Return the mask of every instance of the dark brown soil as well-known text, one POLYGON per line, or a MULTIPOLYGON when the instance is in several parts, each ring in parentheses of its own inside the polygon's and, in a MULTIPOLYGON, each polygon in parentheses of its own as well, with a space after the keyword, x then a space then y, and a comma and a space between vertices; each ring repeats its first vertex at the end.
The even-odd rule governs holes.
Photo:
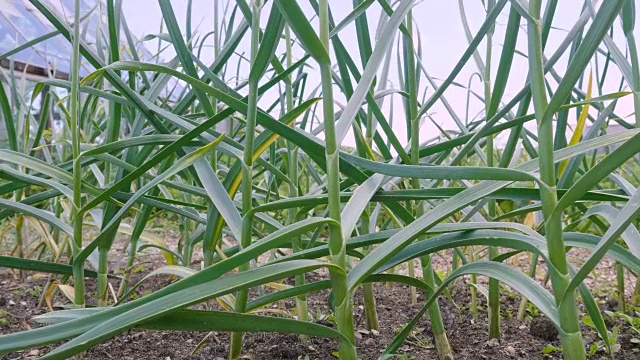
MULTIPOLYGON (((515 319, 520 299, 505 290, 502 302, 502 338, 500 342, 487 342, 486 314, 483 299, 479 299, 481 305, 479 317, 475 322, 469 313, 470 298, 468 288, 461 283, 451 288, 451 296, 455 304, 443 296, 440 301, 445 325, 456 359, 561 359, 561 353, 541 354, 543 348, 560 346, 558 339, 541 330, 539 337, 532 335, 544 321, 536 319, 534 323, 534 331, 530 331, 531 322, 521 322, 515 319)), ((107 359, 226 359, 229 336, 224 333, 201 333, 146 331, 133 330, 116 337, 90 350, 84 355, 84 359, 102 360, 107 359), (203 345, 195 355, 190 354, 204 338, 203 345)), ((418 294, 418 305, 412 305, 410 298, 410 289, 406 286, 377 284, 375 290, 381 331, 377 334, 365 330, 361 296, 359 292, 355 295, 354 314, 358 337, 357 342, 360 359, 377 359, 399 329, 415 315, 424 299, 424 295, 418 294)), ((246 334, 244 342, 245 359, 306 359, 335 359, 336 344, 332 339, 312 338, 303 344, 296 335, 272 333, 268 334, 246 334)), ((0 333, 6 334, 40 326, 29 319, 33 316, 47 312, 46 308, 37 308, 39 289, 45 285, 45 278, 29 278, 24 281, 15 280, 11 273, 5 271, 0 274, 0 308, 9 324, 0 325, 0 333)), ((429 322, 426 317, 421 320, 401 352, 413 359, 437 359, 429 322)), ((618 336, 621 347, 617 359, 640 359, 640 346, 629 341, 632 336, 629 329, 623 326, 618 336)), ((326 302, 327 292, 312 294, 309 298, 309 310, 316 318, 318 313, 325 317, 330 313, 326 302)), ((4 355, 0 359, 32 359, 49 351, 52 346, 4 355)), ((138 291, 139 295, 166 285, 170 281, 166 278, 157 278, 143 285, 138 291)), ((288 300, 275 305, 279 309, 286 310, 293 314, 294 300, 288 300)), ((588 346, 598 338, 592 330, 585 328, 583 332, 588 346)), ((601 350, 592 359, 607 358, 601 350)), ((325 318, 317 321, 328 326, 334 325, 325 318)), ((65 299, 59 295, 54 303, 65 303, 65 299)))

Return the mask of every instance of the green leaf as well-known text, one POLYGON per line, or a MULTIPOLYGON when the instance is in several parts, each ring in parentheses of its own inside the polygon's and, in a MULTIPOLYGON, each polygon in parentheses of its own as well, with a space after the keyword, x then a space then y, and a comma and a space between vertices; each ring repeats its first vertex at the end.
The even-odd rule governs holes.
POLYGON ((304 48, 318 63, 328 63, 330 60, 328 51, 321 42, 316 33, 302 11, 297 2, 293 1, 279 0, 275 0, 274 5, 276 5, 304 48))
MULTIPOLYGON (((69 275, 73 274, 73 268, 71 265, 28 259, 19 258, 10 256, 0 256, 0 267, 25 270, 29 271, 40 272, 55 274, 69 275)), ((85 276, 93 278, 97 278, 97 274, 94 270, 85 269, 84 272, 85 276)), ((118 276, 109 275, 110 278, 118 279, 118 276)))
POLYGON ((550 293, 534 280, 519 270, 513 268, 503 264, 491 261, 482 261, 467 264, 453 271, 431 295, 417 314, 401 331, 384 351, 383 356, 386 355, 394 354, 411 332, 413 328, 428 309, 450 282, 463 275, 472 274, 484 275, 498 280, 502 283, 504 283, 520 293, 537 307, 559 328, 559 316, 556 309, 554 300, 550 293))
POLYGON ((52 213, 46 210, 39 209, 32 206, 27 205, 23 203, 2 199, 0 197, 0 205, 16 212, 31 216, 37 219, 47 223, 54 227, 59 229, 68 235, 73 237, 73 230, 70 226, 63 222, 59 219, 52 213))
POLYGON ((336 141, 341 144, 362 105, 362 103, 370 89, 379 67, 385 57, 385 54, 395 38, 395 34, 399 25, 401 24, 407 13, 413 6, 414 0, 403 0, 398 6, 391 17, 386 24, 384 29, 378 38, 375 49, 368 60, 359 82, 352 96, 350 97, 348 102, 336 124, 336 141))
MULTIPOLYGON (((486 197, 509 184, 511 182, 483 181, 437 205, 421 217, 405 227, 371 252, 367 257, 353 268, 349 274, 349 285, 352 290, 367 276, 423 233, 440 221, 446 218, 451 214, 474 202, 486 197)), ((555 152, 554 160, 557 162, 587 151, 592 147, 596 148, 611 140, 621 141, 637 133, 634 129, 626 132, 603 136, 592 140, 582 142, 574 146, 565 148, 555 152)), ((517 167, 517 171, 530 172, 538 170, 538 161, 534 160, 525 163, 517 167)))
POLYGON ((571 297, 575 290, 584 280, 588 274, 592 271, 615 241, 625 230, 630 222, 634 220, 640 213, 640 190, 636 192, 626 205, 622 208, 616 220, 605 233, 600 241, 571 280, 564 293, 561 298, 563 302, 571 297))
MULTIPOLYGON (((133 310, 122 314, 100 323, 95 323, 93 319, 87 319, 97 326, 59 347, 41 358, 44 359, 61 359, 88 349, 92 346, 112 337, 126 329, 152 320, 171 313, 171 312, 208 299, 221 296, 238 290, 248 288, 285 277, 314 270, 320 268, 333 266, 322 262, 307 260, 301 260, 281 264, 269 265, 216 279, 170 294, 165 297, 150 302, 133 310)), ((57 326, 62 326, 72 324, 71 320, 57 326)), ((108 313, 104 312, 100 315, 108 313)))

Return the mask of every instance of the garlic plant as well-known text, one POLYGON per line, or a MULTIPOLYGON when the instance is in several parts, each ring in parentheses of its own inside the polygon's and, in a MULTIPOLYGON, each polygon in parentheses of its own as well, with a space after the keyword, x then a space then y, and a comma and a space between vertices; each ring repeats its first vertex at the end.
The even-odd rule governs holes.
MULTIPOLYGON (((133 38, 121 16, 120 1, 106 0, 108 35, 104 50, 82 40, 80 4, 77 0, 72 24, 44 0, 29 0, 56 30, 31 43, 59 34, 73 45, 70 80, 42 79, 34 89, 34 96, 43 95, 47 109, 58 108, 63 115, 62 130, 51 141, 42 136, 48 119, 18 109, 32 101, 14 89, 0 91, 0 105, 9 147, 0 151, 0 220, 13 224, 19 249, 24 218, 47 224, 52 236, 41 235, 50 254, 46 259, 1 256, 0 266, 62 275, 74 287, 76 308, 52 312, 37 318, 48 326, 0 336, 0 354, 68 340, 42 357, 57 360, 78 354, 131 328, 231 332, 229 358, 241 357, 243 333, 280 331, 336 339, 343 359, 358 359, 352 305, 355 290, 363 285, 368 327, 377 327, 373 283, 397 282, 421 289, 427 295, 420 310, 387 347, 383 355, 395 354, 421 318, 428 313, 440 358, 456 358, 442 321, 438 298, 453 280, 469 275, 489 278, 490 337, 499 338, 500 283, 511 287, 544 313, 560 331, 565 359, 586 359, 580 324, 581 308, 591 317, 607 348, 611 351, 604 320, 584 280, 606 254, 619 263, 618 271, 640 275, 640 239, 632 235, 640 205, 640 195, 625 169, 640 151, 639 114, 625 118, 617 103, 630 100, 638 110, 640 73, 634 36, 635 10, 634 0, 584 1, 578 19, 555 49, 548 46, 558 0, 540 1, 489 1, 480 27, 472 31, 460 0, 462 26, 467 29, 469 45, 444 78, 431 77, 426 59, 448 49, 424 49, 415 17, 435 6, 429 2, 356 0, 348 13, 338 13, 333 1, 245 0, 215 4, 214 60, 207 64, 200 56, 208 36, 199 37, 189 22, 181 29, 170 0, 159 0, 166 32, 156 36, 161 45, 171 47, 177 56, 164 62, 141 61, 134 46, 122 50, 122 39, 133 38), (159 247, 168 263, 151 274, 176 274, 182 279, 134 300, 130 272, 141 249, 159 247), (183 224, 179 248, 145 240, 147 221, 160 212, 172 214, 183 224), (306 306, 307 293, 329 289, 337 325, 335 329, 312 322, 306 306), (524 252, 546 263, 552 291, 505 260, 524 252), (295 320, 258 314, 264 306, 295 297, 298 310, 295 320), (129 225, 128 254, 122 274, 109 267, 114 245, 129 225), (477 117, 451 104, 445 96, 461 86, 482 109, 477 117), (430 262, 432 254, 448 251, 456 259, 443 279, 430 262), (432 121, 436 107, 438 117, 459 127, 424 137, 424 124, 432 121), (253 297, 248 290, 294 277, 293 287, 253 297), (590 248, 589 258, 579 265, 566 260, 568 248, 590 248), (418 259, 424 271, 415 277, 389 271, 418 259), (526 58, 529 79, 518 84, 515 62, 519 55, 526 58), (461 75, 463 68, 473 67, 483 82, 481 91, 461 75), (224 305, 222 310, 195 310, 190 307, 216 298, 224 305), (534 228, 522 224, 525 215, 542 211, 542 225, 534 228), (86 295, 85 282, 97 281, 97 299, 94 305, 86 295), (404 114, 407 131, 406 143, 397 131, 397 112, 404 114), (111 302, 108 281, 119 281, 118 302, 111 302), (80 61, 90 64, 95 70, 82 78, 80 61), (501 206, 524 200, 532 204, 512 209, 501 206), (607 133, 607 124, 619 123, 625 130, 607 133), (615 71, 623 81, 618 92, 602 91, 618 84, 615 71), (356 39, 347 41, 346 29, 355 29, 356 39), (69 89, 69 97, 58 97, 55 89, 69 89), (97 235, 86 238, 86 227, 97 228, 97 235), (304 276, 320 270, 328 279, 304 276), (628 52, 612 39, 624 37, 628 52), (578 124, 568 120, 575 110, 578 124), (202 263, 192 260, 201 253, 202 263)), ((4 69, 1 76, 4 84, 13 84, 18 72, 4 69)))

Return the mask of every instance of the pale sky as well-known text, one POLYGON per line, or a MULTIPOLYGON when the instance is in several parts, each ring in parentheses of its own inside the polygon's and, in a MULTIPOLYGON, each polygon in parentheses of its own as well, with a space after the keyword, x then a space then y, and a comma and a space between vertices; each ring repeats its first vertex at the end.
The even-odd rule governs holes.
MULTIPOLYGON (((414 24, 419 29, 423 63, 429 73, 439 84, 451 71, 468 45, 462 22, 459 1, 445 1, 423 0, 413 8, 414 24)), ((139 38, 160 32, 161 13, 157 0, 123 1, 123 10, 131 31, 139 38)), ((545 55, 550 57, 579 16, 582 8, 583 0, 561 0, 558 5, 545 55)), ((201 37, 214 29, 214 8, 212 0, 193 0, 192 21, 194 36, 201 37)), ((516 54, 508 87, 503 99, 508 102, 524 85, 528 70, 526 58, 516 54)), ((494 78, 501 51, 508 14, 508 5, 498 18, 493 39, 492 56, 492 78, 494 78)), ((473 35, 481 25, 486 15, 481 0, 461 0, 473 35)), ((467 90, 453 86, 444 93, 460 120, 465 121, 467 90)), ((394 96, 394 129, 401 142, 406 143, 406 129, 400 96, 394 96)), ((440 101, 429 112, 438 124, 445 129, 457 129, 455 123, 440 101)), ((340 32, 340 38, 347 47, 356 63, 360 66, 354 24, 340 32)), ((344 0, 331 0, 330 4, 336 24, 352 10, 352 2, 344 0)), ((465 86, 478 69, 472 57, 455 80, 465 86)), ((172 1, 173 7, 184 34, 187 1, 172 1)), ((378 4, 374 3, 367 12, 372 38, 375 34, 380 12, 378 4)), ((607 93, 616 91, 622 75, 616 71, 610 71, 603 92, 607 93)), ((632 100, 630 96, 619 102, 615 112, 619 115, 627 116, 633 112, 632 100)), ((426 121, 421 130, 421 141, 438 135, 439 131, 430 121, 426 121)), ((517 49, 526 54, 526 22, 523 18, 517 49)), ((626 46, 618 20, 616 26, 614 40, 624 54, 626 46)), ((399 88, 397 71, 392 58, 389 88, 399 88)), ((214 59, 212 47, 203 47, 201 59, 208 64, 214 59)), ((469 116, 472 120, 483 108, 479 100, 471 103, 469 116)), ((426 88, 427 96, 434 91, 423 76, 420 85, 420 103, 426 88)), ((483 93, 482 85, 477 76, 471 82, 472 89, 479 94, 483 93)), ((272 1, 268 1, 262 13, 261 24, 265 26, 272 1)), ((561 74, 565 71, 567 60, 564 56, 554 68, 561 74)), ((238 49, 247 56, 249 40, 247 35, 238 49)), ((301 6, 310 17, 313 12, 307 1, 300 1, 301 6)), ((166 61, 176 53, 170 47, 162 54, 166 61)), ((148 41, 147 45, 154 54, 157 48, 157 41, 148 41)), ((482 58, 486 58, 486 43, 482 42, 479 49, 482 58)), ((310 81, 313 85, 320 80, 311 70, 310 81)), ((221 12, 225 7, 228 0, 218 0, 221 12)), ((353 145, 353 139, 349 136, 344 140, 344 145, 353 145)), ((343 106, 347 102, 339 97, 335 100, 343 106)), ((298 47, 294 54, 301 56, 303 51, 298 47)), ((382 109, 388 114, 388 99, 382 109)), ((278 54, 283 53, 284 49, 282 41, 278 54)), ((640 38, 639 31, 636 26, 636 37, 640 38)), ((266 99, 263 104, 270 103, 272 99, 266 99)), ((206 44, 212 45, 211 36, 206 44)), ((317 18, 313 22, 317 29, 317 18)), ((551 80, 552 87, 558 85, 551 80)), ((218 21, 223 22, 223 14, 218 21)), ((584 85, 586 91, 587 74, 584 85)), ((236 19, 242 17, 238 12, 236 19)), ((603 60, 598 65, 603 67, 603 60)), ((530 123, 531 129, 536 127, 530 123)))

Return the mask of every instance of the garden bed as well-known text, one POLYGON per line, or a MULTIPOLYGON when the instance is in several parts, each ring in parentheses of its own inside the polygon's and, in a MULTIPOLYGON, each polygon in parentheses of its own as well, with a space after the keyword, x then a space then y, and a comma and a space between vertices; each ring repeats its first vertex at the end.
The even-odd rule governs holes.
MULTIPOLYGON (((486 304, 483 298, 479 297, 480 311, 478 319, 473 320, 469 311, 470 299, 468 288, 460 281, 451 288, 450 292, 455 304, 443 296, 440 301, 445 327, 457 359, 561 359, 561 353, 551 349, 561 346, 558 338, 544 339, 546 332, 532 334, 530 319, 519 321, 515 319, 520 299, 515 293, 504 291, 501 301, 502 328, 502 338, 500 342, 487 342, 486 304)), ((213 333, 207 337, 207 333, 131 330, 95 347, 85 354, 84 359, 227 359, 229 333, 213 333), (195 354, 190 354, 205 337, 203 344, 195 354)), ((375 290, 381 329, 378 334, 365 329, 361 295, 358 291, 354 298, 354 319, 357 330, 357 344, 359 357, 364 360, 377 359, 396 333, 416 314, 425 298, 418 292, 418 305, 411 304, 409 286, 377 284, 375 290)), ((6 270, 0 273, 0 311, 6 314, 4 318, 8 323, 0 327, 0 333, 4 334, 41 326, 30 319, 34 316, 47 312, 46 307, 37 308, 38 298, 46 282, 45 278, 33 276, 21 281, 6 270)), ((337 343, 331 339, 312 338, 302 343, 297 335, 275 333, 261 334, 245 334, 244 353, 246 359, 311 359, 336 359, 337 343)), ((412 335, 401 349, 410 359, 436 359, 437 355, 433 343, 429 321, 426 316, 419 322, 412 335)), ((330 311, 326 303, 327 291, 309 295, 309 310, 314 315, 315 321, 327 326, 335 326, 330 320, 330 311)), ((618 334, 619 351, 617 359, 640 359, 640 346, 630 341, 634 335, 628 327, 623 325, 618 334)), ((53 346, 3 355, 0 359, 30 359, 42 355, 54 347, 53 346)), ((164 275, 143 283, 137 291, 139 296, 167 285, 170 280, 164 275)), ((272 305, 271 309, 285 310, 294 315, 295 301, 291 299, 272 305)), ((589 346, 598 340, 595 331, 584 326, 583 333, 589 346)), ((54 300, 54 306, 69 302, 59 294, 54 300)), ((614 310, 615 304, 604 302, 602 310, 614 310)), ((601 349, 593 358, 608 358, 601 349)), ((92 281, 87 281, 88 291, 92 292, 92 281)), ((536 317, 535 322, 544 324, 544 319, 536 317)), ((209 302, 210 306, 219 308, 215 302, 209 302)), ((621 323, 608 323, 610 328, 621 323)), ((143 275, 137 273, 136 281, 143 275)))

